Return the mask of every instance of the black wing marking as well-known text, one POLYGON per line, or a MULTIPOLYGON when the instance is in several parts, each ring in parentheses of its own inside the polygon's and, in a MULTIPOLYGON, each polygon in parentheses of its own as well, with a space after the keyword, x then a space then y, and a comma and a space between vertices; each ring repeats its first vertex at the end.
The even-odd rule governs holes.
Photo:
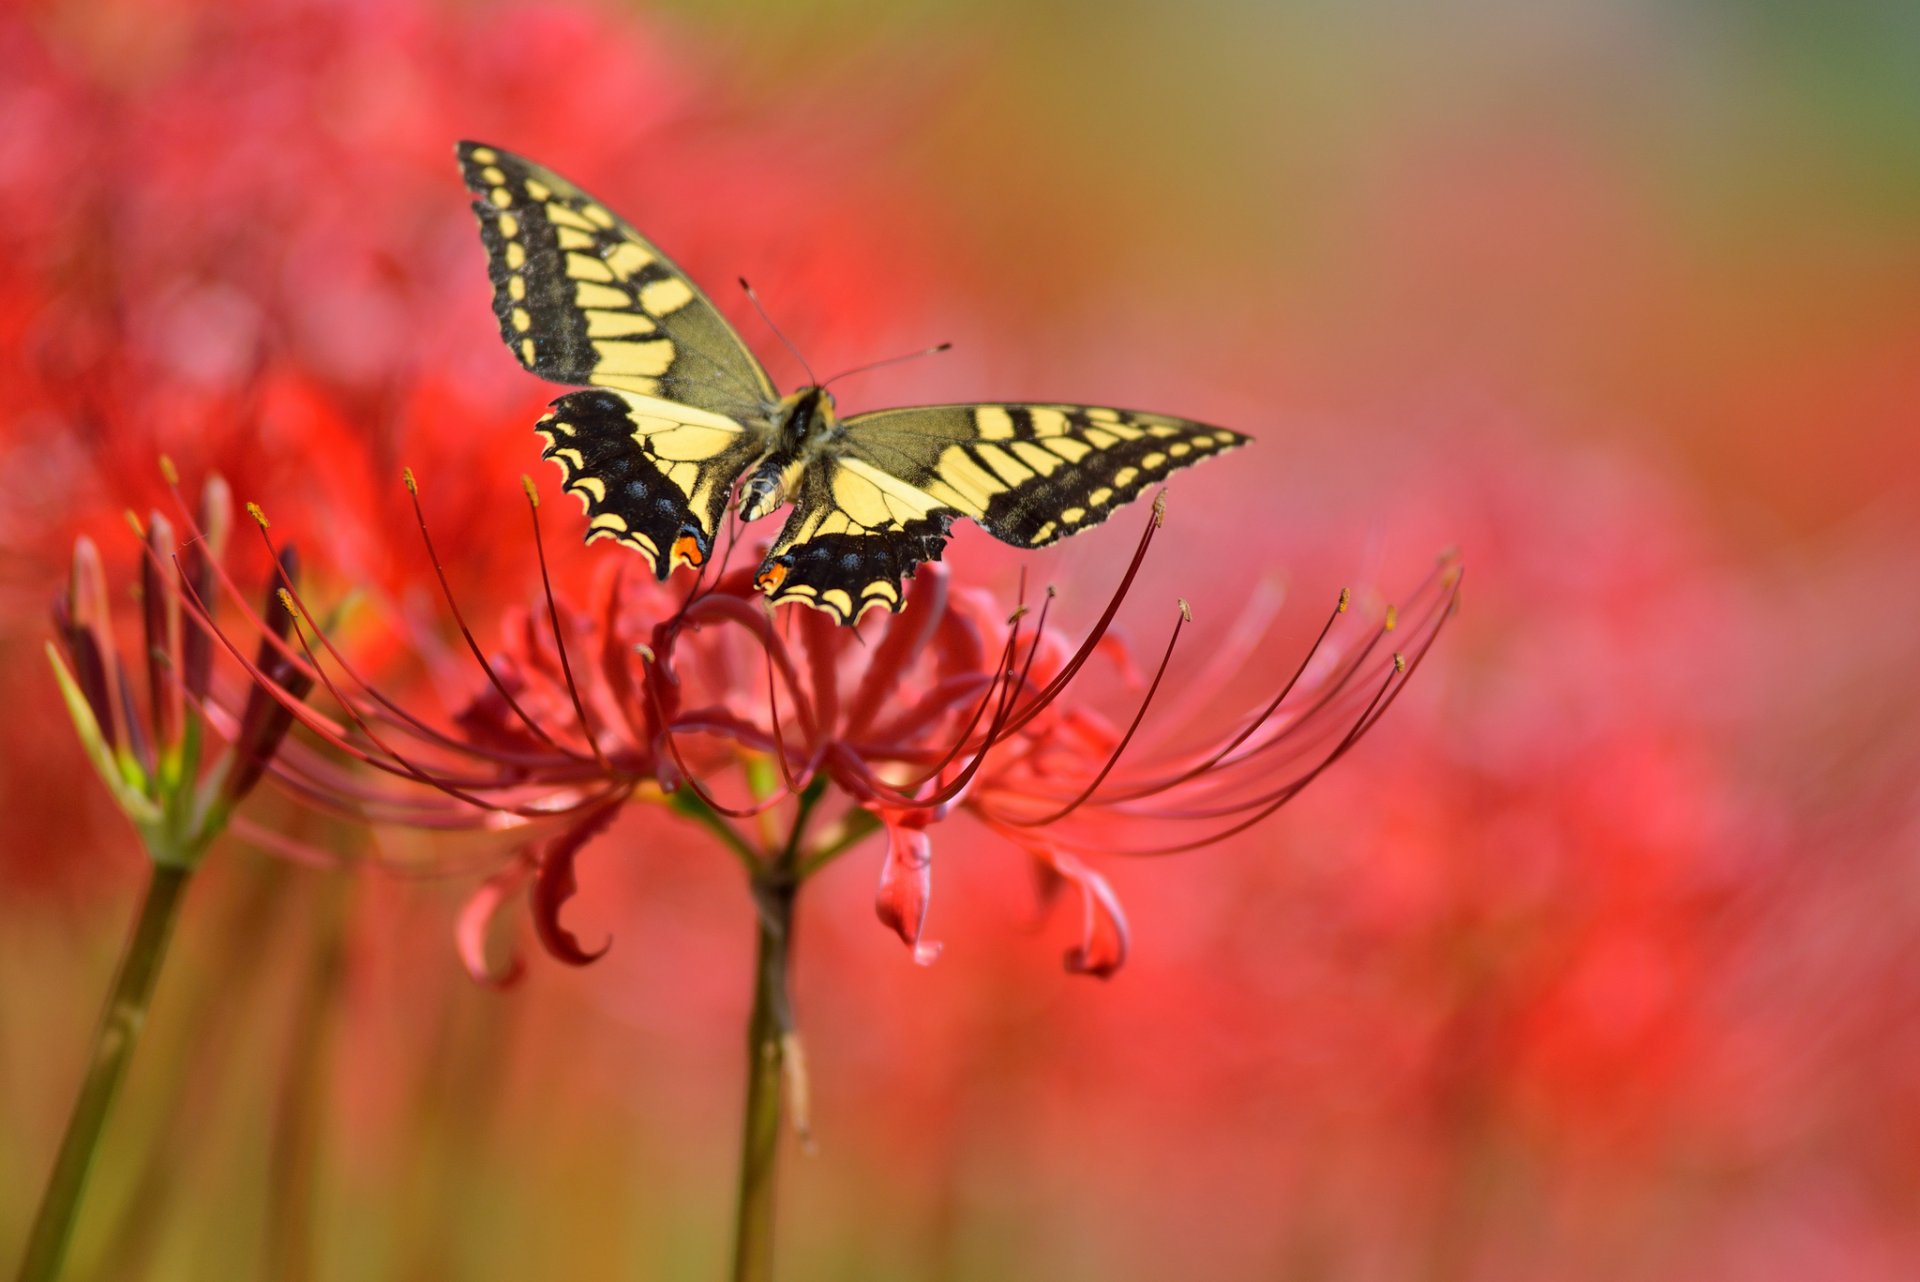
POLYGON ((743 419, 763 414, 778 398, 766 372, 711 301, 663 254, 622 219, 562 177, 499 148, 463 141, 457 148, 463 179, 471 190, 494 289, 494 308, 503 340, 527 369, 554 382, 606 386, 662 398, 743 419))
POLYGON ((857 458, 828 458, 806 469, 795 508, 761 566, 756 581, 774 603, 798 601, 830 613, 842 624, 854 624, 868 609, 881 607, 898 612, 904 602, 901 579, 912 576, 920 562, 939 559, 956 512, 930 495, 857 458))
POLYGON ((589 518, 587 542, 608 536, 640 552, 663 581, 677 564, 701 565, 710 554, 736 478, 763 450, 760 434, 720 415, 611 389, 576 392, 558 399, 536 428, 549 443, 542 455, 561 465, 564 488, 579 497, 589 518))
POLYGON ((975 404, 893 409, 855 416, 846 421, 845 451, 904 481, 956 513, 974 519, 994 537, 1020 547, 1039 547, 1100 523, 1170 473, 1246 443, 1250 439, 1236 432, 1178 418, 1110 408, 1032 404, 975 404))

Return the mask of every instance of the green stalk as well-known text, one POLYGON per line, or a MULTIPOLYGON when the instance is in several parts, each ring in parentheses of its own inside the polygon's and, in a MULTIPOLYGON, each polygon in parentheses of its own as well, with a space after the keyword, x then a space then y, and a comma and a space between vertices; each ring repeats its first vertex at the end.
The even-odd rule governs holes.
POLYGON ((782 1090, 785 1055, 780 1008, 784 1005, 795 887, 789 884, 783 891, 770 885, 760 897, 755 996, 748 1032, 748 1076, 739 1179, 732 1278, 737 1282, 765 1282, 773 1276, 773 1244, 775 1172, 783 1114, 782 1090))
POLYGON ((31 1230, 18 1282, 51 1282, 59 1276, 103 1127, 142 1029, 160 967, 192 872, 186 867, 155 863, 125 954, 122 959, 96 1036, 81 1088, 31 1230))
POLYGON ((758 918, 754 999, 748 1029, 748 1067, 736 1214, 732 1279, 736 1282, 767 1282, 774 1275, 773 1241, 776 1167, 783 1120, 783 1091, 790 1054, 798 1054, 789 986, 795 903, 799 887, 800 846, 810 817, 824 790, 824 780, 818 780, 801 794, 788 840, 778 854, 759 864, 751 885, 758 918))

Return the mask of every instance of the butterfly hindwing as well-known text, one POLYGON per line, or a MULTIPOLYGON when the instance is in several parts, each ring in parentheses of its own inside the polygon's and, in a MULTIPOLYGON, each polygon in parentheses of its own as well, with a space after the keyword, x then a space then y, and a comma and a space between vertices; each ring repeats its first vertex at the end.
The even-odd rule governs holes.
POLYGON ((661 398, 741 419, 760 413, 778 398, 765 372, 711 301, 652 244, 606 207, 557 175, 501 149, 462 141, 457 152, 488 256, 495 310, 503 340, 527 369, 554 382, 599 385, 661 398))
POLYGON ((848 418, 845 443, 848 454, 900 479, 955 515, 972 518, 997 539, 1024 548, 1040 547, 1099 523, 1172 472, 1245 443, 1249 438, 1234 432, 1179 418, 1109 408, 1032 404, 975 404, 893 409, 848 418))
POLYGON ((912 576, 920 562, 939 559, 957 512, 923 490, 861 458, 845 455, 819 460, 805 471, 794 510, 760 568, 757 581, 773 602, 798 601, 828 611, 841 623, 852 624, 871 607, 898 611, 903 604, 902 577, 912 576))
POLYGON ((573 393, 558 399, 536 428, 549 444, 542 455, 561 464, 564 488, 579 497, 589 519, 587 541, 608 536, 642 553, 662 581, 677 564, 701 565, 711 553, 736 477, 763 449, 758 436, 725 416, 624 391, 598 389, 573 393))

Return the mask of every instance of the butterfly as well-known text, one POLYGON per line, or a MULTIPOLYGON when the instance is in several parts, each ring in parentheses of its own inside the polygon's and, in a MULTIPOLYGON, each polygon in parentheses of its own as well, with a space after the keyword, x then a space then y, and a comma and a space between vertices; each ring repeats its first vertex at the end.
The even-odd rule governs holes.
POLYGON ((557 398, 536 428, 588 518, 586 541, 610 537, 641 553, 662 581, 679 565, 704 565, 731 503, 748 523, 790 503, 793 509, 758 569, 755 583, 773 602, 800 601, 851 625, 871 608, 901 609, 903 580, 923 561, 938 560, 955 520, 967 517, 1003 542, 1034 549, 1098 524, 1168 473, 1247 442, 1242 434, 1183 419, 1121 409, 1052 404, 957 404, 882 410, 840 418, 826 388, 811 384, 784 395, 709 298, 650 242, 599 202, 556 174, 496 147, 462 141, 456 151, 489 260, 494 309, 503 340, 526 369, 554 382, 586 387, 557 398))

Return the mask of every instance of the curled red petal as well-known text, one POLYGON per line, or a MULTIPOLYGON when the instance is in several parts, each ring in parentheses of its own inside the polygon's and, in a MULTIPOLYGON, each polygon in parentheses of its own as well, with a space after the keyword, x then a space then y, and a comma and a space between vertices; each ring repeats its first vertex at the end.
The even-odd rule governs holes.
POLYGON ((930 810, 876 810, 887 830, 888 850, 882 867, 875 907, 880 920, 899 935, 913 952, 916 963, 928 965, 939 955, 940 944, 922 939, 931 886, 931 843, 925 829, 935 816, 930 810))
POLYGON ((611 938, 596 951, 584 950, 573 933, 560 924, 559 911, 578 889, 574 871, 574 860, 588 841, 606 829, 616 814, 623 798, 615 798, 587 812, 584 817, 548 842, 540 857, 538 874, 531 895, 532 914, 537 935, 545 949, 559 961, 581 967, 597 960, 611 947, 611 938))
POLYGON ((1073 856, 1062 851, 1047 851, 1040 856, 1057 874, 1075 887, 1081 895, 1083 915, 1081 943, 1066 953, 1065 962, 1068 971, 1087 974, 1103 979, 1111 977, 1125 963, 1130 947, 1129 928, 1117 897, 1106 879, 1073 856))
POLYGON ((461 909, 456 926, 456 943, 461 960, 474 981, 488 988, 504 990, 518 983, 525 976, 525 960, 516 951, 510 955, 505 966, 494 967, 487 958, 487 939, 501 907, 523 887, 533 872, 534 866, 527 858, 517 860, 480 886, 461 909))

